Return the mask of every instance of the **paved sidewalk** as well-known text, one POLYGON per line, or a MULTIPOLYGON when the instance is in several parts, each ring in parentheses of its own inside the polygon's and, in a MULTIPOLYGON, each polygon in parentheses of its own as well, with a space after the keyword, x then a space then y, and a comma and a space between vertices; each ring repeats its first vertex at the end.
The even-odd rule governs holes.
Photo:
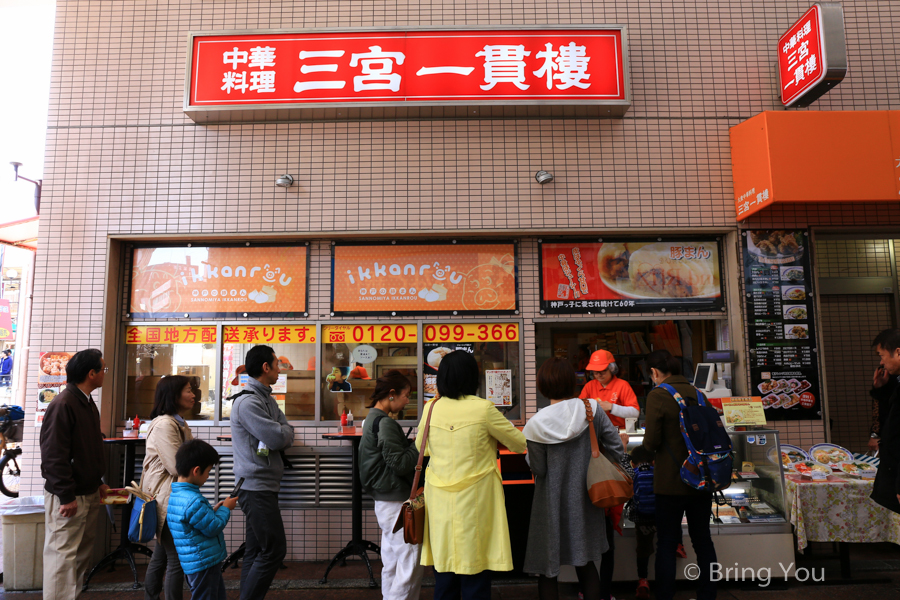
MULTIPOLYGON (((814 570, 817 578, 825 577, 824 583, 783 582, 773 571, 770 584, 764 587, 757 583, 720 583, 718 598, 722 600, 809 600, 812 595, 818 600, 861 598, 872 600, 900 598, 900 547, 890 544, 853 545, 851 551, 854 582, 840 582, 838 558, 832 555, 831 544, 814 544, 814 554, 798 557, 798 567, 814 570)), ((273 600, 329 600, 376 600, 381 598, 380 590, 369 589, 365 567, 360 561, 350 561, 346 567, 336 567, 330 576, 328 585, 322 587, 319 582, 328 562, 291 562, 287 569, 280 571, 267 598, 273 600)), ((89 591, 80 597, 84 600, 143 600, 143 590, 131 590, 130 571, 123 565, 112 572, 98 573, 89 591)), ((500 574, 496 578, 492 596, 493 600, 521 600, 537 598, 536 579, 527 577, 512 577, 500 574)), ((230 569, 225 573, 229 600, 238 600, 239 570, 230 569)), ((0 589, 0 600, 40 600, 39 592, 4 592, 0 589)), ((634 583, 615 585, 613 593, 620 600, 634 599, 634 583)), ((433 599, 433 583, 429 568, 420 598, 426 600, 433 599)), ((562 584, 560 597, 569 600, 577 598, 577 587, 572 584, 562 584)), ((675 600, 688 600, 695 597, 692 587, 681 583, 675 600)), ((374 561, 374 567, 380 572, 380 562, 374 561)), ((145 567, 140 566, 141 576, 145 567)))

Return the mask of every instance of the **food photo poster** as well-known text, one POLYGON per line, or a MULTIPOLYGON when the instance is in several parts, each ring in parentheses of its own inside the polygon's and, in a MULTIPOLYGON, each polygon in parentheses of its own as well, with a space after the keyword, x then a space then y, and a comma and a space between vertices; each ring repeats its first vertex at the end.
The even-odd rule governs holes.
POLYGON ((545 241, 541 243, 541 312, 546 314, 599 313, 615 313, 669 310, 694 311, 723 310, 724 304, 720 266, 720 243, 714 239, 691 240, 618 242, 614 241, 545 241))

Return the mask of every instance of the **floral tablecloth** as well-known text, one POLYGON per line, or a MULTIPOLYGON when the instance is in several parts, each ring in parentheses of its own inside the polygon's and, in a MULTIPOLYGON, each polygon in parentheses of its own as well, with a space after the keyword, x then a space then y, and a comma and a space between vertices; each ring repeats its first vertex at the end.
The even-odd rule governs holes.
POLYGON ((790 513, 789 520, 794 527, 797 538, 798 551, 803 552, 809 541, 870 543, 888 541, 900 545, 900 515, 881 507, 869 498, 875 483, 871 480, 862 480, 834 475, 824 482, 812 482, 797 475, 785 475, 785 491, 790 513))

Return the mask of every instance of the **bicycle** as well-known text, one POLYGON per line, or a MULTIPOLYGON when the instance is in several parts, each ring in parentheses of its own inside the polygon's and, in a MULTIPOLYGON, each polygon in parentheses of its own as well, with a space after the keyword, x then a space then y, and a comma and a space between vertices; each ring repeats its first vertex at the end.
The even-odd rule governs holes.
POLYGON ((0 409, 0 456, 0 493, 16 499, 19 495, 21 471, 17 458, 23 453, 22 447, 7 448, 7 442, 21 443, 24 427, 24 412, 21 407, 2 405, 0 409))

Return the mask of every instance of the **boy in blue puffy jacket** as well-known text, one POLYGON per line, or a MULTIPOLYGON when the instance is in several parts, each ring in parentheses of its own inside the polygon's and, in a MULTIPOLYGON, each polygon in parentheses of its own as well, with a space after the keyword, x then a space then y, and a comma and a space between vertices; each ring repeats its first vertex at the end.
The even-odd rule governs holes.
POLYGON ((208 501, 201 494, 199 489, 208 479, 211 468, 219 462, 220 458, 216 450, 203 440, 194 439, 184 443, 176 452, 176 468, 178 480, 172 483, 171 493, 168 504, 167 521, 184 574, 190 586, 193 600, 226 600, 226 594, 221 565, 227 555, 223 532, 238 498, 229 498, 211 507, 208 501))

